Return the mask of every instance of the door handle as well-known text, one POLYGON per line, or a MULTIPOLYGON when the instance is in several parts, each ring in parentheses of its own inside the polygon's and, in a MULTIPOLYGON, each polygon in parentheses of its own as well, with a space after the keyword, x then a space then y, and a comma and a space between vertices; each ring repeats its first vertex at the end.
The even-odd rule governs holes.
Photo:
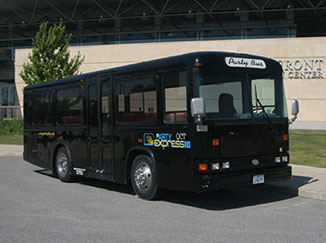
POLYGON ((104 143, 111 145, 111 139, 105 138, 101 138, 101 141, 104 143))

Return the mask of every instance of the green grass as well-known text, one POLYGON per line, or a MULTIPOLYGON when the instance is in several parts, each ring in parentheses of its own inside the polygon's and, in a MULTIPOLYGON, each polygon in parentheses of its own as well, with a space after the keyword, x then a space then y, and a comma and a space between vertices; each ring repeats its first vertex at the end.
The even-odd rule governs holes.
POLYGON ((292 164, 296 164, 303 165, 326 168, 326 130, 290 130, 290 135, 289 139, 290 145, 290 160, 292 164))
POLYGON ((0 135, 0 144, 19 145, 23 145, 23 135, 0 135))
MULTIPOLYGON (((326 168, 326 130, 319 131, 315 130, 290 130, 290 139, 289 137, 290 145, 290 159, 292 164, 296 164, 303 165, 326 168)), ((0 144, 10 144, 23 145, 23 135, 0 135, 0 144)))

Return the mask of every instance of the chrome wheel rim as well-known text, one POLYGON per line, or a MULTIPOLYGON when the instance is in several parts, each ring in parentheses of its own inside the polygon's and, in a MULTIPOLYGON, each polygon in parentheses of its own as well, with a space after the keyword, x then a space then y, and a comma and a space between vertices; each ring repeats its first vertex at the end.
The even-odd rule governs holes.
POLYGON ((60 154, 57 159, 57 164, 58 172, 61 177, 64 177, 66 175, 68 168, 68 160, 67 156, 63 153, 60 153, 60 154))
POLYGON ((137 188, 142 191, 146 191, 147 190, 151 187, 152 183, 152 172, 150 166, 145 162, 140 162, 135 169, 134 178, 135 183, 137 188))

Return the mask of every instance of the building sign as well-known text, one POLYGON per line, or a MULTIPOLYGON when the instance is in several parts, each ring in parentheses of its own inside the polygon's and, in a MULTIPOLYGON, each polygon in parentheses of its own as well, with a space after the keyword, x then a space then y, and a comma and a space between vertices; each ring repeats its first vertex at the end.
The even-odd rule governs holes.
POLYGON ((261 69, 265 69, 266 67, 264 60, 257 59, 253 59, 236 57, 226 57, 225 60, 226 64, 230 67, 250 68, 261 69))
POLYGON ((325 74, 323 72, 323 68, 324 60, 322 59, 284 59, 282 60, 278 60, 278 61, 282 66, 285 74, 284 78, 287 79, 323 79, 325 74))

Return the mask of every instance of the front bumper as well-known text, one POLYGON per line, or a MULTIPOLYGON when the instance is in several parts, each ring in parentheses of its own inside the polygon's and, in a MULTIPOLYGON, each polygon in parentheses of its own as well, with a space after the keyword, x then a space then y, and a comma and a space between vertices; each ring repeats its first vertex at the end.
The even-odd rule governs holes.
POLYGON ((196 175, 195 180, 195 189, 194 187, 195 192, 201 192, 212 191, 222 189, 232 188, 236 187, 252 185, 253 176, 258 175, 264 174, 265 183, 276 181, 287 180, 291 178, 292 174, 292 170, 291 166, 286 165, 286 166, 252 170, 236 172, 227 172, 213 175, 209 174, 205 175, 196 175))

